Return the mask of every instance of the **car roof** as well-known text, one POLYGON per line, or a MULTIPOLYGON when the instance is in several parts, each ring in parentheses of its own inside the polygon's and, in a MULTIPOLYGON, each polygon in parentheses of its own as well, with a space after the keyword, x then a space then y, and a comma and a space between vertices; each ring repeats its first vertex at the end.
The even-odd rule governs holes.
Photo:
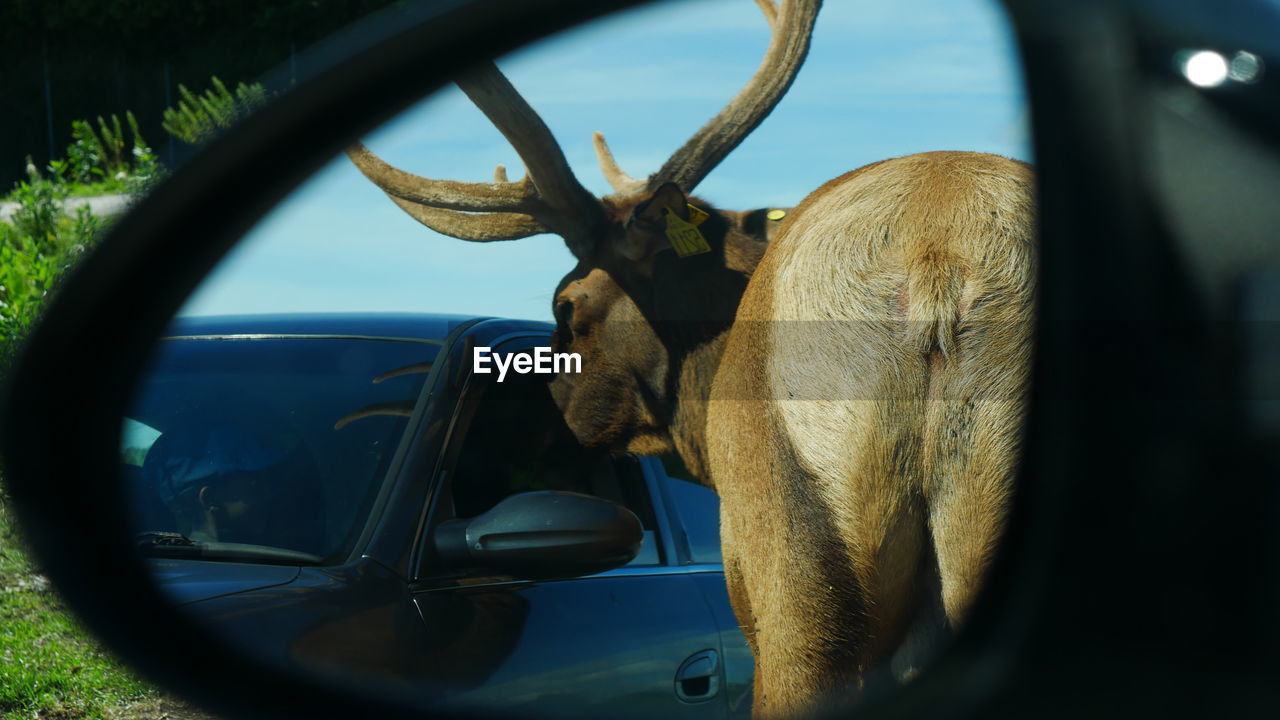
POLYGON ((345 335, 423 339, 437 341, 444 339, 451 331, 460 325, 481 318, 479 316, 421 313, 367 312, 363 313, 286 313, 179 317, 174 319, 166 332, 165 336, 248 335, 345 335))

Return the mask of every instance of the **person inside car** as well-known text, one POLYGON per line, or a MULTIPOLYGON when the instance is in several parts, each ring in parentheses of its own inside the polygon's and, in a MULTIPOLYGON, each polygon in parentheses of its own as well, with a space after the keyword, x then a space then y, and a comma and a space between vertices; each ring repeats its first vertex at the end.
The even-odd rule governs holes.
POLYGON ((219 542, 273 546, 321 554, 325 543, 323 498, 316 485, 315 463, 300 445, 291 450, 234 425, 219 425, 209 428, 181 427, 162 434, 149 449, 141 471, 142 488, 155 494, 172 516, 173 529, 195 542, 219 542))

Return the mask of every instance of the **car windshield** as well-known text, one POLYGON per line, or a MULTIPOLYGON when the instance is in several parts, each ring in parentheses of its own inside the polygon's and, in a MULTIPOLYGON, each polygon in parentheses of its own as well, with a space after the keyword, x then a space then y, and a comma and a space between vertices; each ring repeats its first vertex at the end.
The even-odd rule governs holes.
POLYGON ((163 340, 124 424, 121 452, 140 549, 148 554, 255 562, 318 563, 338 561, 349 552, 363 530, 413 406, 441 344, 436 342, 344 337, 286 336, 195 336, 163 340))

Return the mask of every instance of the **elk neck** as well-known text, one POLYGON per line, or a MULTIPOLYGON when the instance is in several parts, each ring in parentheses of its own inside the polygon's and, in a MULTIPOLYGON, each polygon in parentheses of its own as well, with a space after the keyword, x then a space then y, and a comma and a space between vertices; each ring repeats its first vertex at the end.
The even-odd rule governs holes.
POLYGON ((667 425, 673 443, 689 471, 709 485, 706 457, 705 425, 712 382, 719 365, 727 337, 748 282, 768 244, 740 232, 715 210, 702 227, 712 252, 681 258, 673 250, 656 253, 648 278, 633 278, 627 283, 636 289, 631 295, 665 351, 667 365, 661 388, 645 399, 651 411, 667 425))

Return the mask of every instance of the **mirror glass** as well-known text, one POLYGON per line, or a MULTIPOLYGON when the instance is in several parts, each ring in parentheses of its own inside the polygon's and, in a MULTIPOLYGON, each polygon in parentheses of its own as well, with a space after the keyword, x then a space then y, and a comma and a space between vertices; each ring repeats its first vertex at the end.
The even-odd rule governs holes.
MULTIPOLYGON (((679 148, 753 78, 772 38, 767 13, 748 0, 706 0, 641 8, 547 40, 495 63, 559 141, 567 166, 588 195, 607 199, 589 222, 550 199, 549 182, 519 185, 525 161, 467 93, 451 85, 361 140, 373 155, 410 174, 473 184, 460 190, 397 176, 338 156, 262 220, 193 294, 158 347, 122 431, 122 463, 139 545, 165 594, 246 652, 326 680, 410 694, 424 705, 580 715, 749 716, 754 683, 778 683, 780 648, 774 625, 809 615, 803 604, 770 611, 747 596, 767 552, 720 520, 731 486, 708 487, 711 452, 684 440, 686 427, 709 421, 672 388, 698 382, 677 372, 720 350, 753 263, 787 227, 807 220, 800 202, 825 183, 870 163, 934 150, 972 151, 1030 162, 1025 102, 1008 22, 992 1, 829 2, 818 15, 807 60, 774 111, 718 164, 679 148), (602 173, 592 137, 606 135, 619 169, 641 180, 671 160, 706 165, 691 198, 676 190, 621 191, 628 177, 602 173), (578 493, 608 501, 590 512, 557 514, 539 531, 509 508, 547 507, 544 502, 501 503, 521 493, 578 493), (566 576, 553 561, 497 570, 484 558, 540 546, 603 572, 566 576), (592 385, 595 369, 635 360, 652 371, 592 385), (437 199, 435 207, 388 199, 396 181, 437 199), (528 234, 512 242, 462 242, 423 225, 479 239, 528 234), (671 304, 686 308, 688 323, 664 323, 671 304), (458 211, 516 211, 485 219, 458 211), (520 533, 485 530, 524 522, 520 533)), ((796 709, 836 688, 908 683, 939 650, 974 589, 948 581, 954 556, 931 549, 945 536, 926 537, 927 489, 860 505, 835 491, 810 498, 817 511, 792 531, 846 544, 859 517, 915 529, 884 533, 867 552, 883 565, 892 619, 833 661, 845 668, 835 685, 799 684, 775 691, 776 709, 796 709)), ((832 401, 832 417, 879 404, 877 395, 832 396, 782 384, 797 402, 781 407, 828 440, 792 447, 812 477, 826 478, 820 458, 841 448, 807 412, 832 401)), ((848 337, 817 310, 797 319, 796 347, 848 337)), ((903 315, 914 298, 905 290, 884 303, 897 320, 866 319, 914 338, 925 319, 903 315)), ((975 221, 996 234, 1027 219, 1024 197, 975 221)), ((852 571, 832 570, 836 613, 848 612, 857 589, 852 571)), ((911 356, 942 368, 950 346, 945 338, 911 356)), ((959 284, 960 315, 980 308, 986 296, 959 284)), ((782 273, 788 286, 805 293, 830 279, 782 273)), ((462 79, 472 96, 494 91, 488 75, 462 79)), ((894 443, 933 443, 926 423, 894 443)), ((766 446, 765 435, 737 440, 711 427, 717 441, 766 446)), ((1016 405, 1017 398, 979 398, 979 407, 1016 405)), ((944 198, 913 206, 927 218, 944 198)), ((1009 256, 1029 257, 1029 234, 1009 256)), ((781 469, 752 475, 783 483, 781 469)), ((838 632, 862 633, 851 619, 838 632)))

